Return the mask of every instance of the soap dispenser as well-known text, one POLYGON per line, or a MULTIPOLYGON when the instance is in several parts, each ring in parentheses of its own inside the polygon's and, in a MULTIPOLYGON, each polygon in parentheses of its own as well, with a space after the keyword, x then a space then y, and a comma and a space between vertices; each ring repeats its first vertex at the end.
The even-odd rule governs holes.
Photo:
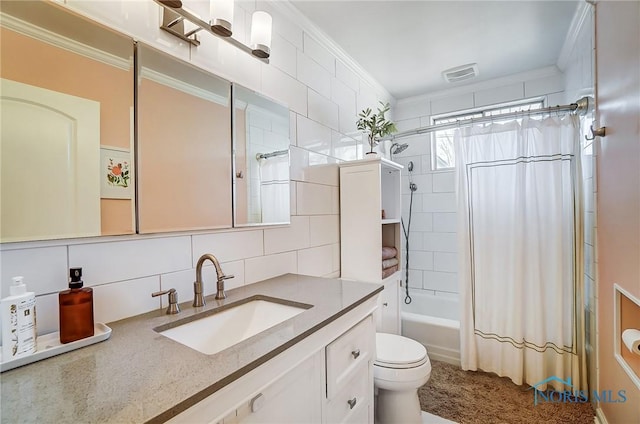
POLYGON ((9 289, 11 295, 1 300, 2 308, 2 358, 3 362, 32 354, 36 352, 36 314, 35 305, 36 301, 34 292, 27 292, 26 286, 23 282, 23 276, 18 276, 12 278, 12 284, 9 289))
POLYGON ((93 289, 83 287, 82 274, 82 268, 70 268, 70 274, 69 289, 59 293, 60 340, 61 343, 68 343, 94 335, 93 301, 93 289))

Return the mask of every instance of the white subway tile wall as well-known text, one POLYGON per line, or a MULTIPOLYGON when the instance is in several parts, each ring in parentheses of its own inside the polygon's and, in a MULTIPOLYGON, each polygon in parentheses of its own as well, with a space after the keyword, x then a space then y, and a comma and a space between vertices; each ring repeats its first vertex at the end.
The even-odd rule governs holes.
POLYGON ((327 215, 332 214, 332 188, 331 186, 302 182, 298 182, 297 187, 297 211, 299 215, 327 215))
POLYGON ((282 36, 276 33, 272 37, 272 54, 270 57, 270 64, 275 67, 285 72, 295 78, 297 75, 297 60, 296 47, 282 36))
MULTIPOLYGON (((273 40, 270 64, 265 64, 209 34, 202 34, 200 47, 193 47, 159 29, 162 8, 152 1, 134 2, 123 0, 96 3, 77 0, 66 0, 67 7, 181 59, 190 62, 224 78, 249 88, 288 106, 290 110, 291 160, 291 225, 287 226, 145 236, 132 236, 5 244, 0 246, 1 283, 0 296, 6 296, 12 276, 24 275, 29 288, 38 294, 38 333, 43 334, 58 330, 57 292, 67 288, 69 266, 83 266, 85 285, 94 287, 95 319, 99 322, 108 322, 168 306, 166 297, 152 298, 151 293, 162 289, 177 288, 180 302, 192 302, 196 260, 204 253, 212 253, 218 257, 225 273, 236 275, 225 283, 229 289, 290 272, 299 272, 319 276, 338 277, 340 267, 338 161, 363 158, 363 143, 354 132, 358 110, 367 107, 375 108, 379 101, 395 101, 389 94, 365 81, 366 71, 344 62, 324 40, 317 40, 276 4, 260 3, 273 17, 273 40)), ((255 3, 236 2, 234 35, 246 42, 249 30, 247 23, 255 3)), ((207 261, 203 270, 205 294, 215 292, 215 271, 207 261)))
POLYGON ((485 106, 508 102, 514 99, 519 99, 524 97, 524 83, 520 82, 519 83, 508 85, 502 87, 479 90, 474 93, 474 102, 475 106, 485 106))
POLYGON ((96 285, 110 282, 127 280, 179 270, 191 268, 191 238, 186 236, 164 238, 105 243, 91 243, 69 246, 68 258, 70 267, 83 267, 83 278, 86 285, 96 285))
POLYGON ((298 72, 297 76, 299 81, 300 81, 326 98, 330 98, 331 94, 331 74, 325 69, 303 52, 299 51, 297 53, 297 68, 298 72))
POLYGON ((224 262, 238 260, 264 255, 263 231, 257 230, 250 231, 224 232, 212 234, 200 235, 196 235, 192 236, 192 241, 193 253, 191 267, 195 267, 200 256, 206 253, 215 252, 220 262, 224 262))
POLYGON ((309 239, 311 247, 339 243, 339 215, 321 215, 319 216, 310 216, 310 230, 309 239))
POLYGON ((328 50, 315 40, 308 34, 304 32, 303 38, 304 48, 303 50, 305 54, 325 69, 332 75, 335 75, 335 65, 336 59, 328 50))
MULTIPOLYGON (((564 91, 564 79, 562 75, 554 75, 526 82, 525 89, 524 97, 532 97, 545 95, 549 93, 555 93, 564 91)), ((578 99, 573 99, 572 102, 578 99)))
MULTIPOLYGON (((152 297, 151 293, 157 291, 160 286, 160 275, 102 285, 93 287, 94 309, 94 318, 95 322, 108 322, 115 321, 126 318, 130 316, 154 310, 161 306, 161 299, 158 297, 152 297)), ((41 321, 40 315, 38 321, 41 321)))
POLYGON ((247 285, 259 281, 287 273, 297 273, 297 262, 296 251, 289 252, 252 258, 245 261, 245 281, 247 285))
POLYGON ((338 105, 323 95, 310 88, 308 90, 308 117, 318 122, 335 130, 339 130, 339 109, 338 105))
POLYGON ((337 78, 356 92, 360 91, 359 90, 359 77, 350 68, 340 61, 336 61, 336 76, 337 78))
POLYGON ((325 275, 330 273, 336 271, 333 267, 333 247, 330 245, 321 246, 297 251, 298 268, 297 272, 306 275, 325 275))
POLYGON ((264 230, 264 238, 265 254, 269 254, 278 253, 307 248, 310 247, 310 216, 291 216, 291 224, 287 226, 264 230))
POLYGON ((474 107, 474 93, 472 92, 435 99, 431 101, 431 111, 432 115, 436 115, 444 113, 457 111, 472 108, 474 107))
MULTIPOLYGON (((582 162, 582 167, 584 202, 583 228, 584 232, 584 261, 583 268, 585 284, 585 296, 584 303, 586 307, 585 319, 586 327, 586 349, 590 380, 589 385, 595 385, 594 379, 597 374, 597 362, 595 352, 596 348, 597 328, 595 323, 596 313, 597 279, 597 252, 595 236, 597 224, 595 209, 597 187, 596 151, 595 144, 584 142, 581 158, 582 162)), ((552 104, 561 103, 570 103, 584 96, 594 96, 594 84, 595 76, 594 67, 593 12, 589 8, 575 37, 575 43, 569 51, 562 83, 564 90, 563 96, 556 98, 552 104)), ((582 125, 588 128, 593 116, 587 116, 582 125)), ((596 138, 595 143, 600 141, 596 138)))
POLYGON ((332 130, 328 127, 317 122, 302 116, 299 116, 297 120, 297 146, 316 152, 327 154, 329 154, 331 147, 331 138, 332 130))
POLYGON ((67 246, 57 246, 6 251, 1 251, 0 264, 2 284, 0 292, 2 298, 8 296, 12 277, 22 275, 28 290, 40 295, 56 292, 67 288, 68 270, 67 246))
MULTIPOLYGON (((401 153, 393 156, 393 160, 405 166, 402 172, 402 196, 403 220, 407 224, 410 198, 408 171, 408 162, 413 162, 412 180, 418 187, 413 196, 413 209, 409 245, 409 287, 438 295, 454 296, 458 293, 457 268, 457 208, 455 190, 455 174, 453 170, 432 171, 431 154, 431 137, 427 134, 408 137, 396 141, 400 143, 408 143, 409 147, 401 153)), ((563 76, 558 70, 545 68, 494 80, 424 95, 398 100, 393 111, 401 130, 408 130, 423 126, 431 125, 431 117, 434 115, 523 99, 527 96, 546 96, 550 105, 564 102, 563 76)))

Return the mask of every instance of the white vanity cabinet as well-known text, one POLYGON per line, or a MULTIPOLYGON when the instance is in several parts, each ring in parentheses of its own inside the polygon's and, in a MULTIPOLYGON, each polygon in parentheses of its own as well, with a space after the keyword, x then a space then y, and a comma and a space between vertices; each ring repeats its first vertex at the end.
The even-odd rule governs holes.
POLYGON ((375 326, 373 314, 377 306, 378 296, 374 296, 233 382, 171 419, 170 423, 209 423, 224 424, 273 423, 284 424, 327 423, 373 423, 373 377, 372 362, 375 355, 375 326))
POLYGON ((235 423, 247 424, 252 423, 260 424, 265 423, 280 423, 284 424, 317 423, 321 421, 321 404, 318 400, 322 397, 323 381, 323 366, 324 358, 322 352, 318 352, 281 377, 244 403, 223 420, 224 424, 235 423))
POLYGON ((385 288, 380 296, 376 328, 380 332, 400 334, 400 313, 399 294, 402 277, 402 269, 403 261, 401 244, 402 240, 401 215, 401 175, 402 165, 381 158, 344 162, 340 164, 340 209, 341 231, 341 278, 346 279, 385 284, 385 288), (381 250, 383 246, 395 247, 397 251, 398 271, 383 279, 381 250))
POLYGON ((373 422, 373 377, 372 362, 375 355, 375 326, 372 316, 370 315, 326 347, 326 380, 327 396, 325 423, 358 423, 373 422))

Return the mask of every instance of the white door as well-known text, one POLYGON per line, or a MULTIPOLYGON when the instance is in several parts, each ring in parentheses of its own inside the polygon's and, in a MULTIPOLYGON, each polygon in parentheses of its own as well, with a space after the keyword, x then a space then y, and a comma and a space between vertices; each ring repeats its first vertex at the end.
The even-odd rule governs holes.
POLYGON ((613 296, 613 284, 617 283, 634 296, 640 297, 640 60, 640 1, 597 1, 596 6, 596 101, 599 126, 606 126, 606 136, 596 140, 597 219, 598 319, 598 334, 599 390, 626 391, 626 401, 618 403, 601 402, 600 406, 604 412, 609 423, 640 423, 640 389, 635 386, 618 361, 614 352, 615 340, 621 334, 613 334, 615 315, 613 296))
POLYGON ((2 242, 100 235, 100 106, 98 102, 56 92, 9 80, 2 79, 0 95, 2 116, 0 146, 0 171, 1 207, 0 238, 2 242))

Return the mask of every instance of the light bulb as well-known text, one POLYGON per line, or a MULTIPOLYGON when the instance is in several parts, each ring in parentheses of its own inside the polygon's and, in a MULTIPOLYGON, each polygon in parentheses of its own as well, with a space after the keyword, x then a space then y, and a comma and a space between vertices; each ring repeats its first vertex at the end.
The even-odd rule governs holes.
POLYGON ((210 0, 210 7, 211 27, 212 31, 221 36, 226 37, 230 37, 232 34, 232 26, 234 11, 234 0, 210 0))
POLYGON ((270 55, 271 37, 272 27, 272 17, 267 12, 261 11, 257 11, 252 14, 251 35, 250 39, 251 43, 252 54, 261 58, 268 58, 270 55))

